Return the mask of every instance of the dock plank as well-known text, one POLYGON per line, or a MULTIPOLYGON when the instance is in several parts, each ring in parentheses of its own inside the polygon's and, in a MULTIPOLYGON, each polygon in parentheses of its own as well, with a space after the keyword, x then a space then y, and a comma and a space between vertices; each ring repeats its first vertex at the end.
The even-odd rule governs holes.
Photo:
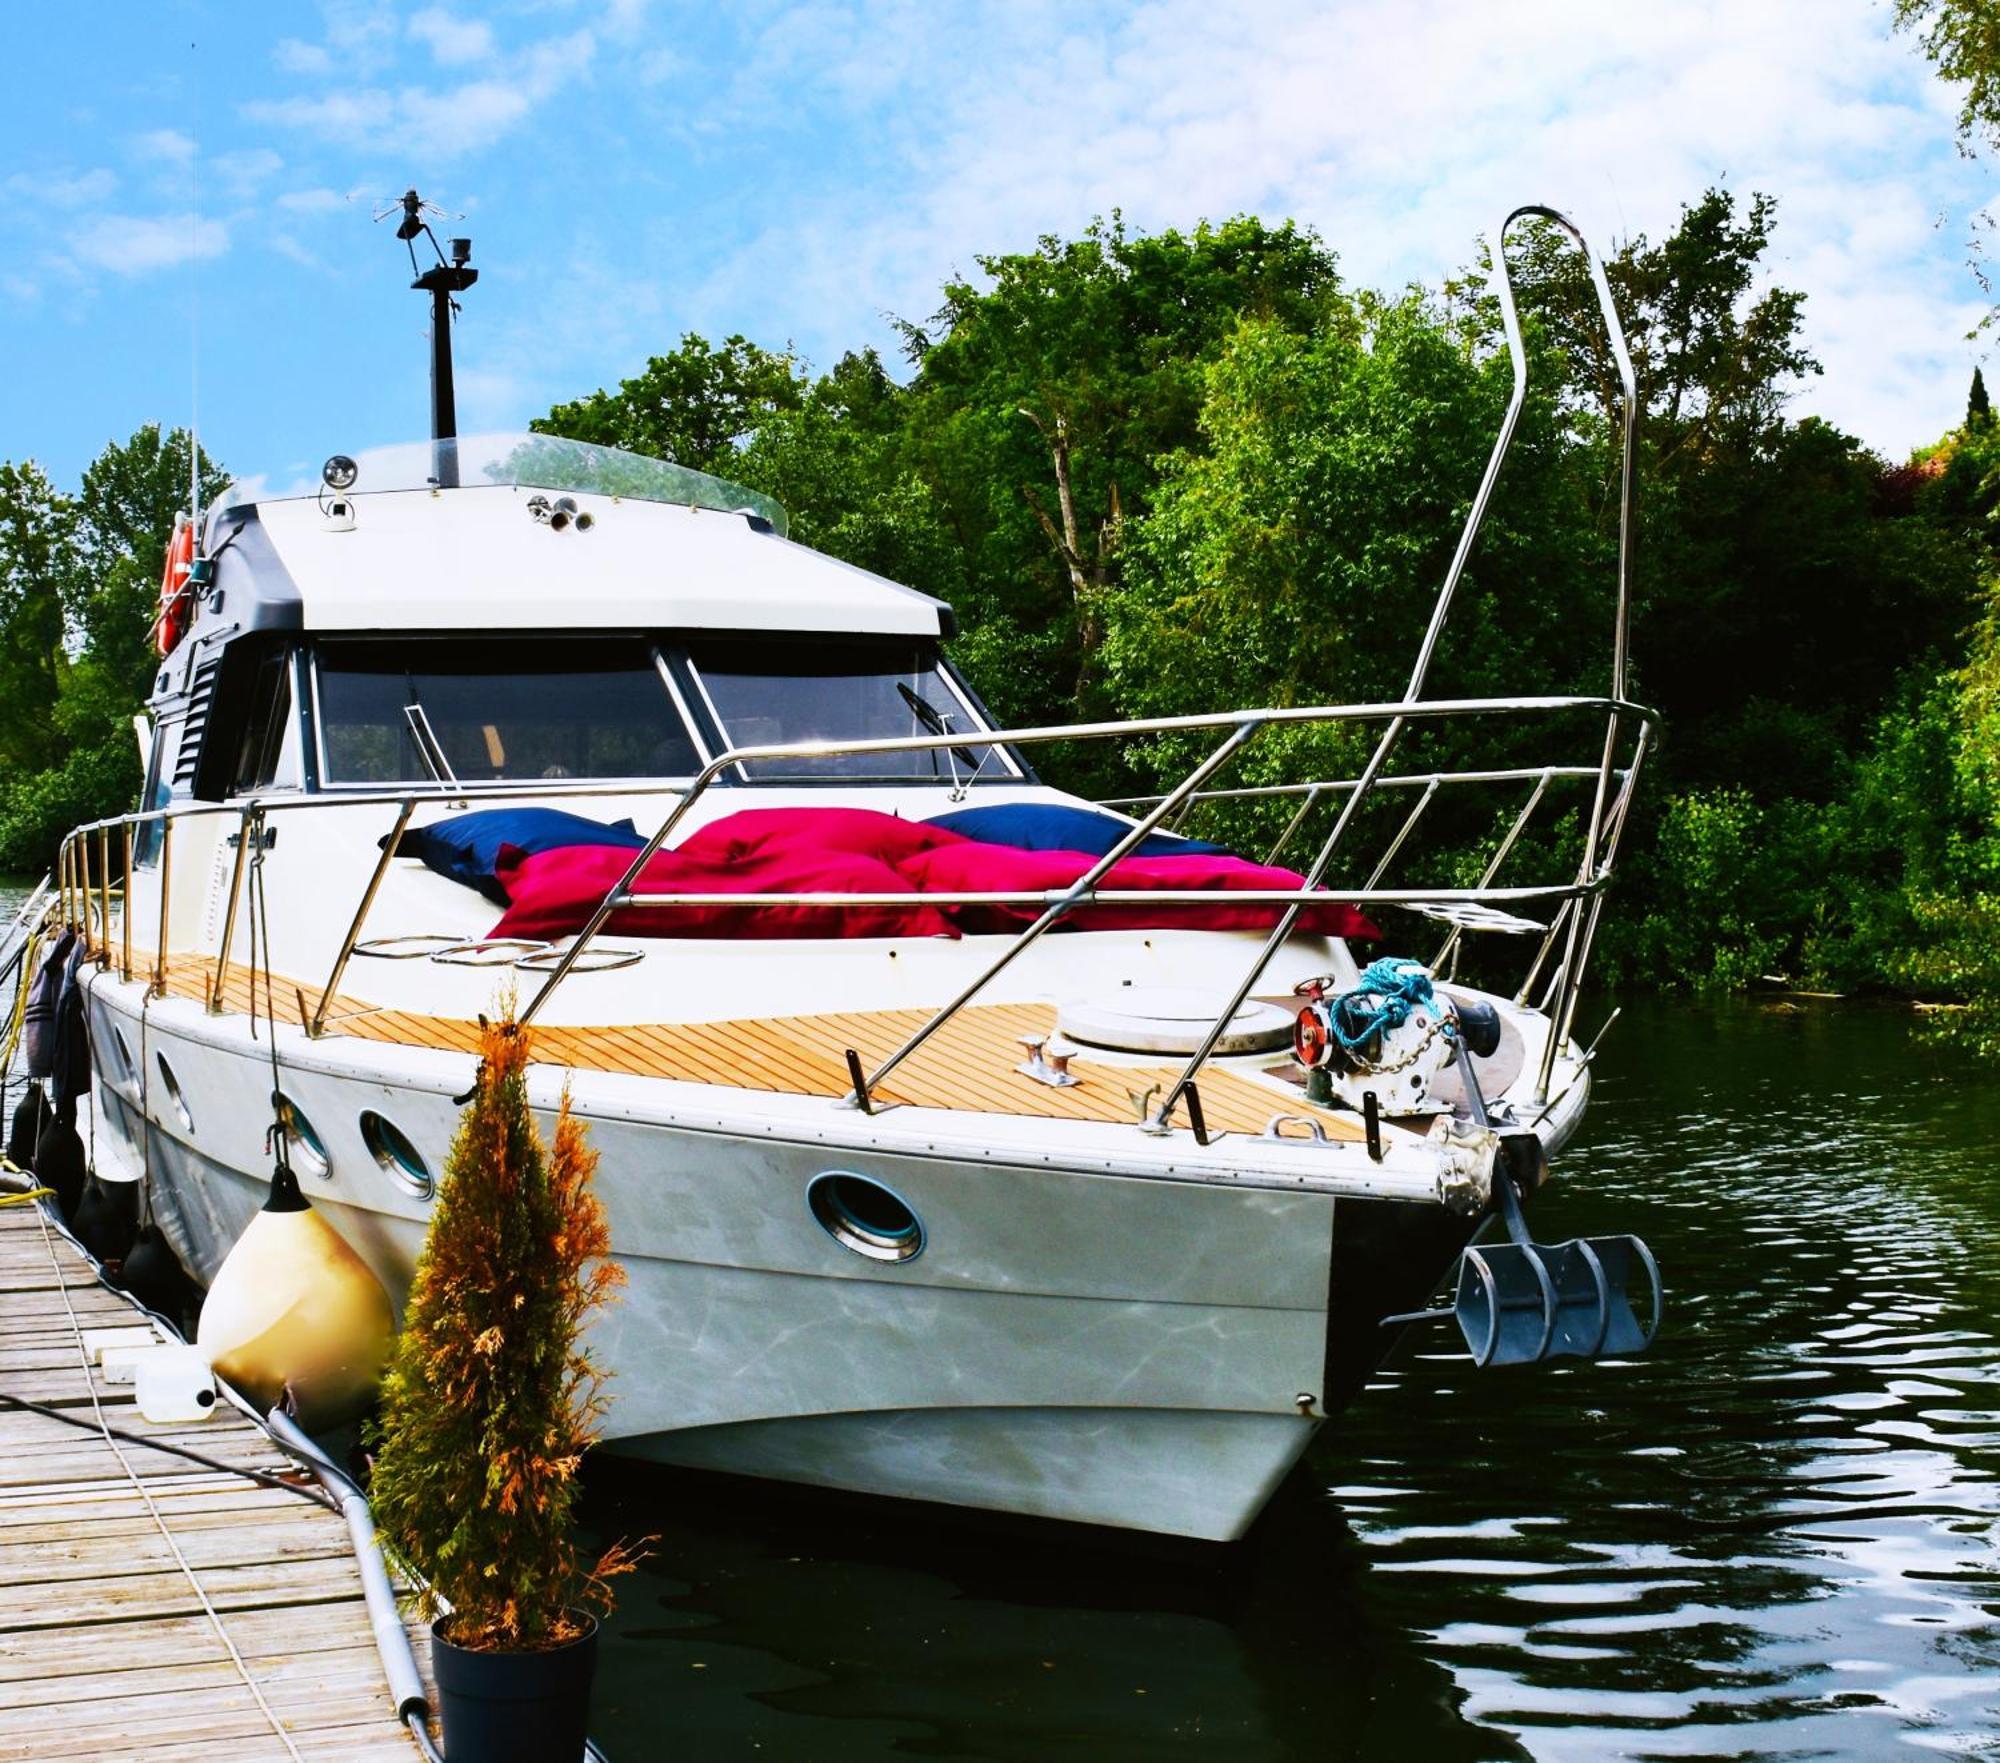
MULTIPOLYGON (((153 1427, 138 1414, 131 1385, 110 1385, 84 1364, 75 1328, 133 1326, 145 1318, 97 1282, 92 1267, 29 1206, 0 1207, 0 1393, 93 1422, 88 1428, 0 1403, 0 1760, 87 1759, 99 1763, 287 1763, 292 1754, 321 1763, 411 1763, 420 1753, 390 1704, 344 1522, 326 1507, 156 1447, 181 1445, 223 1464, 285 1476, 295 1467, 254 1422, 224 1403, 206 1421, 153 1427), (114 1446, 95 1427, 100 1409, 104 1423, 133 1437, 114 1446)), ((415 1635, 420 1668, 428 1669, 426 1636, 415 1635)))

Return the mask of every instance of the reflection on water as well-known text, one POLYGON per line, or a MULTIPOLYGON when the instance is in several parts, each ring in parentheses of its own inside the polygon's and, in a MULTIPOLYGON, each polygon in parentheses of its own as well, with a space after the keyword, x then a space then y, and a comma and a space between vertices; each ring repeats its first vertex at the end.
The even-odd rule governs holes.
POLYGON ((607 1638, 593 1729, 614 1757, 1003 1759, 1302 1758, 1471 1759, 2000 1757, 2000 1560, 1994 1550, 2000 1370, 2000 1092, 1984 1073, 1911 1050, 1903 1013, 1854 1007, 1704 1010, 1633 1007, 1604 1048, 1594 1111, 1535 1218, 1540 1238, 1636 1228, 1659 1252, 1670 1285, 1669 1325, 1652 1356, 1628 1364, 1472 1374, 1462 1361, 1407 1359, 1330 1431, 1252 1539, 1234 1551, 1128 1546, 848 1500, 599 1465, 593 1519, 606 1534, 659 1533, 658 1555, 628 1586, 607 1638))

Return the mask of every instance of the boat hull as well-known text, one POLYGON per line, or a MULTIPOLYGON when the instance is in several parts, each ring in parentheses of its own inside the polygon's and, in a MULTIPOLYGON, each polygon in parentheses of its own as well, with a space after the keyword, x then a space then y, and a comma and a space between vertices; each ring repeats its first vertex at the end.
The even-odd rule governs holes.
MULTIPOLYGON (((859 1117, 819 1105, 832 1127, 819 1138, 701 1129, 644 1114, 645 1085, 575 1072, 573 1103, 590 1125, 625 1291, 592 1328, 592 1347, 611 1374, 607 1446, 648 1460, 1213 1540, 1241 1535, 1303 1449, 1324 1410, 1335 1199, 1321 1193, 1155 1179, 1044 1163, 981 1162, 828 1143, 833 1127, 852 1134, 859 1117), (923 1253, 894 1265, 863 1258, 832 1238, 805 1202, 810 1181, 833 1168, 863 1173, 903 1195, 924 1222, 923 1253)), ((265 1195, 268 1049, 248 1039, 244 1022, 171 1001, 151 1006, 143 1035, 116 988, 99 988, 99 1045, 119 1049, 98 1074, 99 1162, 150 1176, 158 1221, 192 1273, 206 1283, 265 1195), (170 1106, 160 1071, 171 1069, 180 1103, 170 1106)), ((422 1241, 428 1208, 368 1151, 357 1123, 364 1109, 387 1115, 440 1171, 471 1062, 444 1054, 415 1082, 410 1051, 335 1039, 286 1047, 284 1083, 327 1151, 324 1169, 307 1166, 305 1190, 402 1302, 422 1241)), ((553 1107, 564 1073, 539 1067, 531 1087, 538 1107, 553 1107)))

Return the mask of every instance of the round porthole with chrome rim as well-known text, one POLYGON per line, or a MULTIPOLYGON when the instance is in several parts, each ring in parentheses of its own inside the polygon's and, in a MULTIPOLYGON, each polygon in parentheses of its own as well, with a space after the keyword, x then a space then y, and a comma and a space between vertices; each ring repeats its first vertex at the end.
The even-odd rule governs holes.
POLYGON ((308 1172, 323 1178, 330 1177, 330 1160, 323 1141, 310 1120, 291 1097, 281 1094, 280 1099, 285 1115, 288 1149, 308 1172))
POLYGON ((845 1171, 825 1171, 808 1184, 807 1203, 816 1221, 842 1246, 865 1257, 887 1263, 913 1260, 925 1248, 926 1234, 921 1221, 907 1202, 887 1187, 869 1177, 845 1171))
POLYGON ((406 1134, 383 1116, 373 1111, 363 1111, 358 1122, 364 1142, 375 1160, 417 1198, 430 1198, 434 1190, 434 1180, 424 1160, 406 1134))
POLYGON ((190 1133, 194 1130, 194 1122, 179 1081, 173 1069, 162 1052, 155 1053, 157 1071, 168 1098, 183 1124, 190 1133))

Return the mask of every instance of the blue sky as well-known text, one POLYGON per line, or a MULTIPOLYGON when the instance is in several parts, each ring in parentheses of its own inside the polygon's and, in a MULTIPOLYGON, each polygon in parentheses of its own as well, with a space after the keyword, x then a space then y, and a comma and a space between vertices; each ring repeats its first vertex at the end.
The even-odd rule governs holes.
POLYGON ((1952 96, 1869 0, 1653 0, 1644 6, 1489 0, 1271 5, 1215 0, 694 5, 642 0, 537 0, 449 6, 370 0, 276 6, 157 0, 146 5, 45 7, 12 31, 0 198, 9 247, 0 282, 9 371, 0 380, 0 457, 35 457, 65 482, 107 441, 150 419, 186 420, 197 357, 203 440, 233 470, 280 472, 425 431, 425 309, 379 207, 413 182, 473 238, 482 275, 459 331, 462 427, 505 427, 631 372, 690 329, 795 345, 823 366, 852 346, 894 347, 886 314, 928 315, 945 277, 1116 208, 1147 229, 1246 211, 1315 225, 1356 282, 1389 286, 1455 269, 1506 206, 1537 199, 1569 209, 1601 241, 1670 229, 1680 204, 1716 180, 1781 198, 1774 275, 1807 293, 1807 338, 1827 367, 1797 400, 1893 455, 1932 438, 1961 414, 1983 304, 1963 244, 1996 171, 1955 151, 1952 96))

